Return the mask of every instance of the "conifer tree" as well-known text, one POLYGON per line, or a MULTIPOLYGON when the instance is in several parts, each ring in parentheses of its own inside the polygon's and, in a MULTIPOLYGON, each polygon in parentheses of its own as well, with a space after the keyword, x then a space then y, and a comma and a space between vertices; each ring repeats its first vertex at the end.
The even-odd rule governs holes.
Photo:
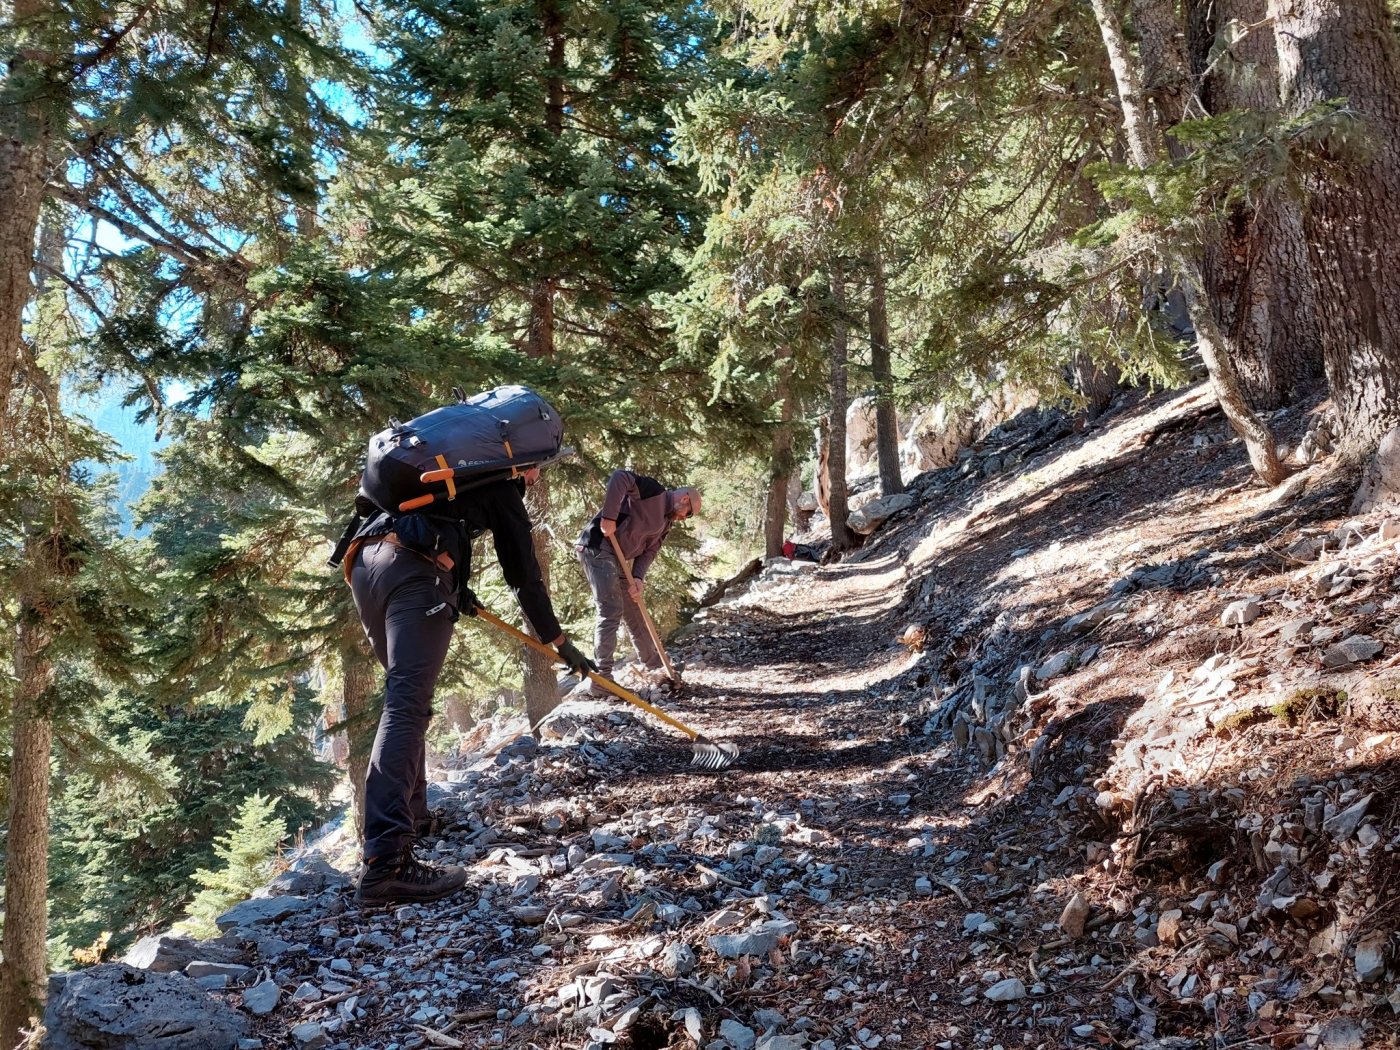
POLYGON ((267 881, 279 845, 287 836, 286 825, 274 815, 276 800, 255 793, 245 800, 230 831, 217 840, 215 855, 222 866, 214 869, 198 869, 193 877, 203 887, 191 903, 184 927, 198 938, 207 939, 217 935, 216 918, 233 905, 249 897, 253 891, 267 881))

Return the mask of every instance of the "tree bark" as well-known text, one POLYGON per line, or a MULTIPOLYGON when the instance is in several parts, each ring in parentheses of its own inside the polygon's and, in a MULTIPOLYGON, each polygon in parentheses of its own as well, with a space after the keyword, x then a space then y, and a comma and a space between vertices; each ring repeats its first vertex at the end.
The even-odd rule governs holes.
POLYGON ((1353 459, 1369 454, 1386 431, 1400 423, 1400 236, 1400 67, 1397 40, 1384 0, 1269 0, 1268 12, 1275 20, 1281 100, 1286 110, 1296 113, 1331 99, 1343 98, 1362 123, 1366 134, 1360 146, 1337 138, 1320 144, 1326 166, 1314 166, 1304 173, 1308 202, 1304 222, 1318 301, 1328 305, 1317 314, 1324 365, 1341 432, 1339 450, 1353 459))
POLYGON ((839 552, 852 547, 852 536, 847 524, 848 512, 846 470, 846 423, 850 400, 848 390, 848 327, 846 319, 845 278, 839 266, 833 266, 831 277, 831 293, 836 314, 831 337, 829 356, 830 372, 830 418, 827 433, 828 511, 833 550, 839 552))
MULTIPOLYGON (((4 958, 0 965, 0 1047, 15 1047, 22 1029, 41 1012, 47 977, 48 812, 51 729, 47 704, 53 671, 48 652, 52 629, 47 588, 54 586, 58 540, 45 529, 26 541, 20 593, 15 597, 19 615, 14 642, 14 705, 10 715, 12 742, 5 876, 5 915, 0 937, 4 958)), ((51 129, 42 104, 17 99, 0 108, 0 237, 0 457, 24 444, 23 421, 40 414, 18 411, 18 400, 46 392, 47 379, 25 355, 23 317, 32 295, 31 281, 39 216, 44 193, 51 129)), ((16 22, 42 15, 45 7, 35 0, 14 0, 10 9, 16 22)), ((22 52, 11 61, 9 76, 34 71, 40 56, 22 52)), ((43 521, 34 505, 24 512, 25 521, 43 521)), ((0 466, 10 471, 15 465, 5 461, 0 466)))
POLYGON ((791 387, 792 373, 792 354, 785 350, 775 364, 778 371, 777 393, 780 416, 779 425, 773 430, 770 442, 770 467, 764 519, 765 557, 780 557, 786 537, 788 489, 793 473, 793 435, 792 424, 794 409, 791 387))
POLYGON ((12 744, 5 881, 4 958, 0 965, 0 1047, 15 1047, 20 1040, 20 1031, 41 1013, 47 977, 48 804, 50 781, 51 726, 44 701, 54 673, 46 653, 50 639, 40 595, 28 587, 21 597, 21 622, 15 638, 14 668, 18 685, 12 716, 12 744))
MULTIPOLYGON (((563 136, 565 101, 563 73, 566 57, 564 18, 555 0, 544 0, 540 5, 541 29, 547 51, 548 67, 545 72, 545 130, 551 143, 563 136)), ((530 356, 544 359, 555 355, 555 301, 558 285, 556 277, 548 272, 547 249, 541 245, 539 252, 541 272, 531 290, 526 349, 530 356)), ((523 650, 523 680, 526 714, 531 726, 535 726, 559 705, 556 662, 529 647, 523 650)), ((526 495, 532 522, 546 521, 550 506, 549 481, 542 477, 526 495)), ((549 587, 552 556, 548 530, 536 524, 533 537, 534 550, 544 584, 549 587)), ((534 635, 533 627, 527 623, 525 630, 534 635)))
MULTIPOLYGON (((1232 341, 1233 357, 1245 401, 1255 410, 1271 410, 1293 403, 1318 388, 1323 376, 1320 326, 1302 214, 1296 201, 1280 189, 1241 202, 1226 216, 1218 238, 1207 244, 1203 260, 1203 277, 1219 325, 1232 341)), ((1219 115, 1233 110, 1276 113, 1280 110, 1277 51, 1273 27, 1268 22, 1267 0, 1192 0, 1188 26, 1188 48, 1194 73, 1204 78, 1199 102, 1207 113, 1219 115), (1220 33, 1234 21, 1250 27, 1212 67, 1210 57, 1220 33)))
MULTIPOLYGON (((1279 458, 1273 435, 1246 404, 1231 360, 1229 343, 1216 322, 1203 282, 1199 262, 1181 251, 1164 245, 1164 254, 1177 276, 1197 337, 1198 348, 1209 375, 1212 389, 1234 431, 1243 440, 1253 469, 1267 484, 1277 484, 1289 475, 1279 458)), ((1147 169, 1163 157, 1162 138, 1151 113, 1144 104, 1141 75, 1110 0, 1091 0, 1115 79, 1122 109, 1125 135, 1132 163, 1139 169, 1147 169)), ((1154 199, 1158 196, 1156 188, 1149 184, 1148 191, 1154 199)))
MULTIPOLYGON (((0 286, 0 449, 12 423, 9 402, 22 368, 23 315, 32 295, 31 277, 40 209, 44 197, 51 129, 42 104, 18 100, 0 108, 0 203, 0 286)), ((11 9, 15 23, 41 15, 44 9, 41 0, 13 0, 11 9)), ((9 76, 32 71, 38 56, 23 52, 11 62, 9 76)))
POLYGON ((888 496, 904 491, 900 466, 898 425, 894 402, 885 276, 882 251, 877 247, 871 258, 871 275, 872 281, 868 312, 872 376, 875 386, 876 441, 877 463, 882 495, 888 496))

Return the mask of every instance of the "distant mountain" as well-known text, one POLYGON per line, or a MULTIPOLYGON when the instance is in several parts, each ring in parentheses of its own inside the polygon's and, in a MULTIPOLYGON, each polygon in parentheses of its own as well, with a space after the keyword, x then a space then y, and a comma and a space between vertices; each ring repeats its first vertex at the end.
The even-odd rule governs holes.
POLYGON ((98 394, 68 398, 67 410, 87 419, 98 429, 109 436, 122 452, 132 459, 105 468, 117 474, 119 506, 124 532, 132 532, 132 507, 144 494, 161 469, 155 455, 167 442, 157 439, 155 424, 137 422, 137 409, 121 405, 126 389, 111 383, 98 394))

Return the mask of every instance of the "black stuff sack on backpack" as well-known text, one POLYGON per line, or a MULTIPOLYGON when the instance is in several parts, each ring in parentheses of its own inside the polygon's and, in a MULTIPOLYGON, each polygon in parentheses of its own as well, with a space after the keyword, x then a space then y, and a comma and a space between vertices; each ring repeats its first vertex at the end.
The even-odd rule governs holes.
POLYGON ((514 476, 559 454, 564 430, 559 415, 542 396, 524 386, 501 386, 434 410, 403 424, 391 421, 391 426, 370 439, 360 494, 380 509, 393 515, 441 499, 453 499, 458 491, 485 480, 514 476), (425 483, 422 474, 438 471, 436 479, 425 483))

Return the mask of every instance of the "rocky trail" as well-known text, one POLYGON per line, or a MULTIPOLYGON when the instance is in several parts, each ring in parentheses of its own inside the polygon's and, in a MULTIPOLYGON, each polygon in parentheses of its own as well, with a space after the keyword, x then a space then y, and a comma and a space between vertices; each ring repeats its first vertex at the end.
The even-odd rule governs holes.
POLYGON ((1023 413, 948 468, 916 479, 913 502, 839 564, 773 563, 678 634, 688 685, 665 702, 680 718, 743 749, 737 767, 718 774, 691 771, 687 741, 619 704, 568 705, 542 731, 463 758, 432 791, 452 826, 428 852, 469 867, 469 893, 436 904, 372 910, 353 904, 339 872, 307 862, 222 918, 220 942, 151 939, 131 967, 103 966, 69 977, 50 999, 51 1046, 434 1047, 705 1047, 714 1050, 874 1047, 1356 1048, 1400 1045, 1400 751, 1399 520, 1347 512, 1355 482, 1316 449, 1324 443, 1306 412, 1276 421, 1314 462, 1279 490, 1252 488, 1241 451, 1199 388, 1128 401, 1088 429, 1057 413, 1023 413), (69 1031, 113 1025, 111 1003, 184 995, 203 1043, 61 1042, 69 1031))

